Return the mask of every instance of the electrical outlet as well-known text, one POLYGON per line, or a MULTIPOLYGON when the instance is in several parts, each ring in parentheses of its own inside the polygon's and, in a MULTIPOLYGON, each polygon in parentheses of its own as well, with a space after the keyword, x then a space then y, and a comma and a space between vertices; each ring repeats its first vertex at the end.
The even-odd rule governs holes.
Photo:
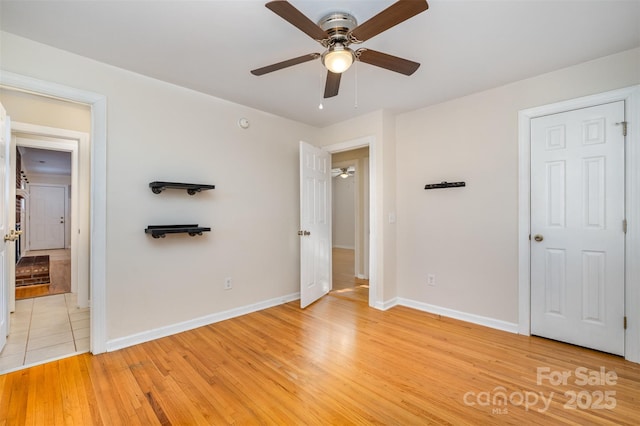
POLYGON ((232 289, 232 279, 231 277, 227 277, 224 282, 224 288, 225 290, 229 290, 232 289))
POLYGON ((434 274, 428 274, 427 277, 427 284, 430 286, 435 286, 436 284, 436 275, 434 274))

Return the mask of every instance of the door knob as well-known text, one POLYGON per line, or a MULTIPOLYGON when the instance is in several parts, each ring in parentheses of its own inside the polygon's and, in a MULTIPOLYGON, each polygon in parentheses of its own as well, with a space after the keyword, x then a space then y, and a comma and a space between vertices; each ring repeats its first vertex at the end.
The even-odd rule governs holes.
POLYGON ((16 241, 22 233, 22 231, 20 231, 10 230, 10 233, 5 235, 4 238, 4 240, 5 242, 10 241, 16 241))
POLYGON ((544 237, 540 234, 536 234, 534 237, 534 240, 538 242, 539 242, 543 241, 544 237))
POLYGON ((302 230, 298 231, 298 235, 301 236, 308 236, 312 233, 309 232, 311 231, 302 230))

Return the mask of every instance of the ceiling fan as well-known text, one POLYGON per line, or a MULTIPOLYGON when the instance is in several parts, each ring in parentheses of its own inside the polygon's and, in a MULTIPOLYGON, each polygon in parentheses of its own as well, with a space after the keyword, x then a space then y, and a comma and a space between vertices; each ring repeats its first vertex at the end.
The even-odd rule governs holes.
POLYGON ((316 24, 303 14, 286 0, 276 0, 266 3, 266 7, 321 44, 326 50, 322 53, 311 53, 256 69, 250 72, 258 76, 319 58, 328 70, 324 93, 324 99, 338 95, 341 76, 355 60, 407 75, 412 75, 421 64, 415 62, 366 48, 360 48, 354 51, 349 46, 353 44, 359 44, 428 9, 427 0, 400 0, 358 26, 355 16, 345 12, 334 12, 325 16, 316 24))
POLYGON ((355 167, 353 166, 348 166, 350 167, 340 168, 335 168, 331 169, 332 177, 336 177, 347 178, 354 175, 355 173, 355 167))

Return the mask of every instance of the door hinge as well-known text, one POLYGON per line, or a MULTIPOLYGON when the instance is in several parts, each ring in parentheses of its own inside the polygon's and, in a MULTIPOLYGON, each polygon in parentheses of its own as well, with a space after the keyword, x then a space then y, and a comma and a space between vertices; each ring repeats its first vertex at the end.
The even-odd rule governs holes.
POLYGON ((624 316, 623 323, 624 328, 626 331, 627 327, 627 318, 628 317, 624 316))
POLYGON ((616 125, 620 125, 622 126, 622 130, 623 136, 627 136, 627 127, 628 123, 625 121, 620 122, 616 123, 616 125))
POLYGON ((626 234, 627 232, 627 221, 628 220, 624 219, 622 225, 623 232, 626 234))

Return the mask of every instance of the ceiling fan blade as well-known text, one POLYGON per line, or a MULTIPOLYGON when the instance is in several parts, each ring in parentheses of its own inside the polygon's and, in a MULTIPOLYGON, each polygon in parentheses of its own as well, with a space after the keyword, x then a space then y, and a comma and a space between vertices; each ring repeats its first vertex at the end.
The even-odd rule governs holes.
POLYGON ((295 65, 310 61, 317 58, 321 55, 317 53, 313 53, 294 58, 274 64, 270 65, 261 68, 250 70, 253 75, 259 76, 275 71, 295 65))
POLYGON ((355 28, 351 31, 351 35, 361 42, 365 41, 410 18, 428 9, 428 4, 426 0, 400 0, 355 28))
POLYGON ((420 66, 420 63, 415 62, 398 57, 373 50, 363 48, 356 51, 356 56, 359 61, 383 68, 409 76, 413 74, 420 66))
POLYGON ((333 97, 337 95, 339 90, 341 75, 341 73, 333 73, 327 70, 327 76, 324 95, 324 98, 328 98, 333 97))
POLYGON ((286 0, 275 0, 267 3, 265 6, 282 18, 296 27, 315 40, 321 40, 327 38, 326 33, 315 23, 303 14, 286 0))

